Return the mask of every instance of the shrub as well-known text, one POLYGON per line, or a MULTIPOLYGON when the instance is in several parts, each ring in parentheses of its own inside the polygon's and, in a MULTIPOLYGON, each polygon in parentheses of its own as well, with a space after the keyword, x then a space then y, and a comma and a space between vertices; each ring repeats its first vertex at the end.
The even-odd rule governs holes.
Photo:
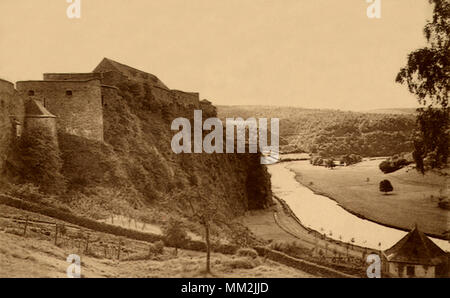
POLYGON ((155 250, 157 254, 162 254, 164 250, 164 245, 163 241, 159 240, 154 243, 155 250))
POLYGON ((393 187, 390 181, 388 180, 383 180, 382 182, 381 180, 379 187, 380 191, 385 193, 386 194, 393 191, 393 187))
POLYGON ((450 210, 450 199, 448 196, 448 191, 441 189, 438 198, 439 201, 438 204, 439 207, 446 210, 450 210))
POLYGON ((382 172, 386 174, 394 172, 410 164, 411 162, 404 158, 393 157, 380 163, 379 167, 382 172))
POLYGON ((23 179, 39 186, 41 191, 48 193, 61 193, 65 191, 66 182, 61 172, 63 162, 61 158, 57 142, 55 142, 55 138, 49 129, 41 128, 29 128, 23 134, 18 145, 18 150, 20 154, 21 170, 20 168, 21 175, 23 179))
POLYGON ((345 163, 347 166, 358 163, 362 161, 362 156, 354 154, 347 154, 342 157, 340 161, 342 162, 340 163, 345 163))
POLYGON ((232 268, 233 269, 252 269, 258 266, 257 262, 253 259, 246 257, 242 257, 234 259, 233 259, 228 262, 227 263, 228 267, 232 268))
POLYGON ((148 255, 150 256, 159 255, 163 254, 163 251, 164 245, 162 241, 157 241, 159 242, 151 243, 149 244, 148 255))
POLYGON ((175 252, 177 252, 177 249, 183 246, 189 239, 189 238, 185 229, 183 225, 180 221, 172 219, 171 219, 166 227, 164 227, 163 232, 165 238, 165 242, 167 245, 175 247, 175 252))
POLYGON ((254 259, 258 257, 258 253, 253 249, 249 248, 241 248, 237 250, 236 255, 242 257, 250 257, 254 259))
POLYGON ((9 192, 12 196, 39 203, 44 197, 44 195, 39 191, 39 187, 33 184, 29 183, 24 183, 26 184, 17 185, 17 187, 12 187, 12 188, 9 192))

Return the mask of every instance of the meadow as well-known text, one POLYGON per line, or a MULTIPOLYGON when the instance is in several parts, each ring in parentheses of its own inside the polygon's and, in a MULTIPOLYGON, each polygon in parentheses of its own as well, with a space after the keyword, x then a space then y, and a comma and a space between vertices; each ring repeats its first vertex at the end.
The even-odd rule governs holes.
POLYGON ((442 239, 449 237, 450 227, 450 211, 438 207, 439 198, 447 190, 449 183, 448 173, 440 172, 430 172, 422 175, 410 166, 389 174, 384 174, 379 170, 378 165, 382 160, 376 159, 374 160, 366 160, 358 164, 346 167, 338 167, 331 169, 319 166, 312 166, 308 161, 294 162, 288 167, 295 172, 297 181, 318 193, 333 199, 345 209, 359 216, 381 224, 406 230, 410 230, 416 223, 421 230, 428 234, 442 239), (379 182, 387 178, 392 183, 394 190, 386 195, 379 190, 379 182))

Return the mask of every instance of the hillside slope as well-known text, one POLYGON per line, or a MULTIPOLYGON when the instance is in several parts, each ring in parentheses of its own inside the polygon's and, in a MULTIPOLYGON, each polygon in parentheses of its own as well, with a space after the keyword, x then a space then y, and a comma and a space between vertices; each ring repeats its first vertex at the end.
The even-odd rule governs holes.
MULTIPOLYGON (((203 202, 217 209, 217 218, 226 218, 229 223, 223 238, 237 233, 232 232, 232 219, 251 209, 263 208, 271 204, 270 177, 265 166, 260 164, 260 156, 256 154, 175 154, 170 147, 172 136, 177 132, 171 131, 171 122, 178 117, 193 118, 195 109, 202 109, 204 118, 216 116, 215 108, 208 102, 202 101, 194 104, 180 100, 175 97, 180 91, 163 90, 144 81, 122 77, 106 88, 113 91, 106 98, 103 106, 104 142, 88 139, 61 131, 57 134, 62 164, 61 173, 66 183, 56 196, 41 193, 25 179, 20 171, 22 164, 19 150, 9 150, 5 163, 7 167, 2 172, 0 191, 19 197, 61 206, 77 214, 97 219, 104 219, 116 215, 122 215, 148 222, 153 222, 163 225, 171 218, 185 219, 190 226, 189 220, 192 215, 191 205, 198 210, 203 202), (163 93, 172 97, 164 98, 163 93)), ((9 137, 1 147, 5 148, 15 148, 14 138, 9 137)), ((6 111, 0 115, 5 123, 10 123, 6 111)))
POLYGON ((292 107, 248 106, 218 106, 219 119, 239 117, 246 119, 252 117, 280 118, 280 148, 284 153, 295 152, 317 153, 323 157, 335 157, 350 154, 356 154, 367 157, 376 156, 387 156, 412 151, 411 135, 415 125, 414 115, 406 113, 400 114, 365 113, 335 110, 308 109, 292 107))

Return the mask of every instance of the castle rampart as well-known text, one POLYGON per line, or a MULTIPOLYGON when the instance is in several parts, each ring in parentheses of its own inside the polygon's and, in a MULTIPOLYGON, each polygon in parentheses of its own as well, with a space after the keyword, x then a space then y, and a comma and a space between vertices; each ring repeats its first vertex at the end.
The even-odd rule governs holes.
MULTIPOLYGON (((144 85, 149 87, 152 94, 152 100, 175 109, 191 108, 208 110, 208 115, 215 115, 215 109, 209 104, 201 103, 199 99, 199 93, 176 90, 171 90, 155 76, 126 65, 104 58, 92 73, 44 73, 43 80, 31 81, 21 81, 16 84, 17 92, 14 88, 14 84, 0 79, 0 104, 2 108, 8 105, 8 113, 15 116, 15 123, 24 124, 24 101, 38 100, 49 113, 56 116, 57 130, 63 132, 97 140, 104 141, 106 129, 110 126, 107 122, 108 110, 124 103, 117 86, 123 83, 139 83, 140 87, 144 85), (18 99, 14 105, 15 95, 18 99), (21 105, 21 110, 16 107, 21 105)), ((39 122, 51 122, 56 120, 41 121, 41 116, 39 122)))
POLYGON ((199 106, 199 93, 191 92, 186 92, 178 90, 171 90, 172 93, 175 100, 176 101, 181 103, 187 106, 191 105, 197 107, 199 106))
POLYGON ((44 73, 43 77, 45 81, 84 81, 98 79, 96 80, 101 80, 103 76, 102 77, 102 73, 44 73))
POLYGON ((40 101, 34 100, 28 100, 25 106, 25 111, 26 111, 24 123, 24 130, 36 129, 41 130, 46 129, 50 132, 53 137, 53 139, 57 144, 57 135, 56 116, 52 115, 42 104, 40 101))
POLYGON ((17 82, 17 89, 19 93, 28 98, 40 101, 49 112, 58 117, 57 126, 59 131, 84 137, 97 140, 103 140, 103 121, 101 84, 99 80, 77 81, 62 80, 54 81, 47 80, 45 81, 25 81, 17 82))
POLYGON ((5 161, 11 145, 17 136, 20 135, 22 126, 24 121, 24 108, 23 101, 15 89, 13 83, 0 79, 0 173, 2 173, 5 161))
POLYGON ((9 94, 13 94, 15 90, 14 88, 14 84, 8 81, 1 79, 0 80, 0 92, 9 94))

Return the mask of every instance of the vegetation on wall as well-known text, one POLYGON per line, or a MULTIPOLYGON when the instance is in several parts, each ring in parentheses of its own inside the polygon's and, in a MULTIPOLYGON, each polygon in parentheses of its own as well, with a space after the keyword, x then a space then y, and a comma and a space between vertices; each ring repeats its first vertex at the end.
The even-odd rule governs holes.
POLYGON ((24 181, 32 183, 40 187, 40 190, 46 193, 61 193, 65 191, 66 181, 64 177, 61 173, 62 165, 63 164, 57 142, 50 130, 43 127, 39 128, 30 128, 24 132, 17 145, 17 149, 19 153, 19 163, 17 164, 20 168, 21 177, 24 181))
MULTIPOLYGON (((264 208, 271 203, 270 177, 265 166, 261 165, 257 154, 174 154, 170 146, 173 133, 170 128, 172 120, 178 117, 193 118, 194 107, 177 102, 163 99, 147 84, 125 80, 117 85, 119 89, 117 96, 107 98, 104 113, 105 142, 90 140, 77 136, 64 133, 58 135, 63 163, 61 171, 68 182, 66 197, 71 207, 90 216, 94 213, 107 218, 108 213, 98 209, 104 208, 115 214, 119 213, 134 214, 133 209, 139 210, 151 208, 188 220, 190 215, 184 194, 196 188, 208 188, 215 196, 208 196, 207 201, 218 206, 217 213, 229 218, 237 216, 249 209, 264 208), (110 202, 104 199, 111 196, 110 202), (90 212, 92 207, 96 212, 90 212)), ((221 237, 233 236, 232 229, 240 227, 223 227, 227 230, 221 237)))

